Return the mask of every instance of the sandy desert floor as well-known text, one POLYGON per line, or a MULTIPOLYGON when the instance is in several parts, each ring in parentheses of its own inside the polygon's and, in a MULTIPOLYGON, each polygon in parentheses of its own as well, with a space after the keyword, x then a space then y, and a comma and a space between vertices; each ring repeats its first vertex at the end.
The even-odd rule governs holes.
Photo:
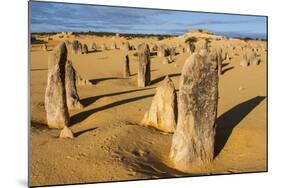
MULTIPOLYGON (((170 64, 162 64, 163 57, 151 56, 151 70, 152 81, 150 86, 145 88, 136 87, 137 79, 137 57, 133 55, 134 51, 126 52, 118 49, 94 52, 80 55, 74 55, 69 52, 69 57, 78 73, 84 78, 90 80, 94 85, 77 86, 81 102, 86 107, 80 110, 70 111, 71 119, 71 128, 75 134, 75 139, 58 139, 59 130, 47 128, 44 105, 44 97, 47 79, 47 71, 48 55, 52 51, 42 51, 39 44, 33 44, 31 48, 30 75, 30 108, 31 113, 30 142, 30 181, 33 186, 40 185, 63 184, 159 178, 213 174, 224 174, 246 172, 258 172, 267 170, 267 87, 266 83, 267 71, 266 52, 261 53, 261 64, 258 66, 240 67, 241 53, 233 54, 231 59, 224 61, 224 74, 220 75, 219 88, 218 120, 217 118, 215 160, 209 165, 199 167, 188 173, 183 173, 173 169, 168 160, 168 155, 171 143, 172 135, 162 132, 150 127, 144 127, 139 124, 149 108, 157 86, 161 83, 165 76, 169 74, 177 90, 182 67, 188 56, 185 52, 175 56, 175 61, 170 64), (127 52, 129 56, 132 76, 128 79, 122 78, 123 58, 127 52)), ((99 45, 104 43, 110 46, 115 40, 119 45, 124 38, 82 36, 78 38, 82 43, 90 44, 93 40, 99 45)), ((128 41, 132 44, 137 44, 142 41, 147 43, 159 41, 155 38, 133 39, 128 41)), ((52 40, 47 43, 48 48, 52 49, 60 40, 52 40)), ((181 39, 176 38, 160 41, 169 44, 181 39)), ((220 45, 223 41, 213 40, 212 45, 220 45)), ((253 41, 253 43, 267 46, 265 42, 253 41)), ((239 41, 233 40, 233 43, 239 45, 239 41)))

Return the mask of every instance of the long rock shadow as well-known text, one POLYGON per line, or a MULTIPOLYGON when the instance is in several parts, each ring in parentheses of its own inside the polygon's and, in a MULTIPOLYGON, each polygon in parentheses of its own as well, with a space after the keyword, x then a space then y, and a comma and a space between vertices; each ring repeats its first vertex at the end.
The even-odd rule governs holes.
POLYGON ((150 52, 150 56, 156 56, 157 54, 157 52, 150 52))
POLYGON ((221 68, 222 66, 222 68, 227 66, 231 63, 222 63, 221 68))
POLYGON ((44 71, 49 69, 46 68, 41 68, 37 69, 30 69, 30 71, 44 71))
MULTIPOLYGON (((139 73, 134 73, 130 75, 130 77, 135 76, 139 73)), ((149 72, 159 71, 158 70, 160 69, 154 69, 149 72)))
POLYGON ((216 121, 216 125, 215 146, 214 156, 216 157, 221 151, 225 145, 232 132, 232 131, 236 125, 238 125, 240 121, 241 121, 257 106, 265 99, 265 96, 257 96, 253 98, 239 104, 235 106, 226 112, 221 115, 216 121))
POLYGON ((98 84, 100 82, 108 80, 124 79, 128 79, 127 78, 113 77, 104 77, 106 78, 103 78, 93 79, 89 81, 93 84, 98 84))
POLYGON ((147 95, 131 98, 117 101, 100 107, 86 111, 82 112, 79 113, 74 115, 70 118, 70 122, 71 126, 84 120, 93 114, 100 111, 106 110, 110 108, 112 108, 116 106, 122 105, 127 103, 132 102, 143 99, 154 96, 154 94, 150 94, 148 95, 147 95))
MULTIPOLYGON (((165 80, 163 79, 167 76, 165 75, 166 76, 162 76, 153 80, 152 80, 150 84, 153 85, 163 80, 165 80)), ((174 74, 168 74, 170 78, 173 77, 179 76, 182 74, 180 73, 176 73, 174 74)))
POLYGON ((101 51, 103 50, 97 50, 99 49, 95 50, 88 50, 88 54, 93 53, 103 52, 101 51))
POLYGON ((222 75, 226 72, 232 69, 234 69, 234 66, 230 66, 232 67, 228 67, 222 70, 222 75))
POLYGON ((97 129, 97 127, 93 128, 90 128, 85 130, 79 131, 75 133, 74 132, 74 137, 78 137, 83 134, 90 131, 97 129))
POLYGON ((31 44, 47 44, 47 42, 43 40, 35 39, 36 40, 31 40, 31 44))
POLYGON ((48 125, 47 124, 38 122, 31 120, 30 125, 31 131, 32 129, 42 131, 43 130, 47 130, 48 129, 48 125))
POLYGON ((88 106, 97 100, 103 97, 108 97, 118 95, 130 93, 134 92, 147 90, 156 88, 154 87, 150 88, 146 88, 142 89, 130 90, 118 92, 106 94, 101 95, 87 98, 80 100, 80 101, 83 105, 84 107, 88 106))

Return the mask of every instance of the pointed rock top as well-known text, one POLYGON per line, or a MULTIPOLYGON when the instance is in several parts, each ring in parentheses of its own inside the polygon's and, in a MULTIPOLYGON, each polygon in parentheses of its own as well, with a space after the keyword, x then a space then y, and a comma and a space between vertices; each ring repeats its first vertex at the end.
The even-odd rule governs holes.
POLYGON ((67 59, 66 63, 70 65, 72 65, 72 64, 71 60, 67 59))
POLYGON ((62 42, 60 43, 55 47, 53 51, 49 57, 49 65, 52 66, 56 64, 63 65, 64 67, 65 62, 67 59, 67 50, 65 42, 62 42))
POLYGON ((54 50, 55 52, 58 51, 63 54, 63 53, 67 53, 67 50, 65 42, 62 42, 60 43, 56 46, 54 50))
POLYGON ((173 81, 171 80, 169 75, 166 75, 165 80, 164 78, 164 83, 168 83, 173 81))
POLYGON ((160 87, 161 88, 167 88, 167 87, 172 89, 175 90, 174 84, 173 84, 172 80, 171 80, 169 75, 167 75, 163 81, 160 87))
POLYGON ((70 129, 66 126, 65 126, 60 133, 59 138, 74 138, 74 136, 72 130, 70 129))

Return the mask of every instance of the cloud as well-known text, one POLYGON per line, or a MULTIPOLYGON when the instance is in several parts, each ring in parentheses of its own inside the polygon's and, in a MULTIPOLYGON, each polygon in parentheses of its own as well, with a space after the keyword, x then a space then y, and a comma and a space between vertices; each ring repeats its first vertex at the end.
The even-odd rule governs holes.
POLYGON ((215 14, 205 13, 160 10, 117 7, 100 6, 92 5, 69 4, 55 3, 37 2, 31 1, 31 32, 49 32, 72 31, 99 31, 131 33, 146 33, 169 34, 182 34, 189 29, 198 28, 213 30, 225 31, 226 29, 237 28, 241 29, 242 31, 254 24, 259 24, 259 26, 252 29, 265 31, 265 18, 261 19, 254 17, 234 15, 215 14), (249 24, 246 28, 244 24, 249 24))
POLYGON ((47 3, 31 2, 31 31, 43 32, 47 28, 52 29, 55 31, 69 30, 70 31, 76 31, 80 28, 80 31, 86 31, 90 30, 95 31, 105 31, 107 30, 119 32, 123 30, 133 31, 133 28, 153 27, 162 20, 156 19, 154 17, 173 14, 172 12, 159 10, 145 9, 137 9, 113 7, 81 5, 47 3))
MULTIPOLYGON (((169 12, 160 10, 142 9, 136 9, 116 7, 95 6, 87 5, 58 4, 54 3, 47 3, 31 2, 31 14, 32 16, 31 23, 35 24, 41 21, 43 22, 54 23, 58 21, 57 18, 61 18, 70 19, 77 22, 84 21, 91 23, 99 22, 101 19, 104 24, 113 24, 111 23, 132 25, 137 24, 156 24, 152 18, 157 15, 161 14, 162 15, 169 14, 169 12)), ((68 24, 66 20, 66 22, 62 24, 68 24)))
POLYGON ((258 19, 254 19, 240 20, 214 20, 208 19, 208 20, 197 22, 192 23, 184 25, 189 27, 191 26, 208 25, 226 24, 239 24, 256 23, 262 23, 262 20, 258 19))

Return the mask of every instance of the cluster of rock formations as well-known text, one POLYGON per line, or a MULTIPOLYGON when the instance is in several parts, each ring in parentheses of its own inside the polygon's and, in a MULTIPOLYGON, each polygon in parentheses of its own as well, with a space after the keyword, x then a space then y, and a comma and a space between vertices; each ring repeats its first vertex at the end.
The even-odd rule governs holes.
POLYGON ((71 62, 68 58, 68 53, 67 48, 65 42, 61 42, 60 44, 56 46, 49 56, 48 63, 48 74, 47 85, 45 93, 45 107, 47 118, 47 123, 49 128, 54 128, 63 129, 59 137, 65 137, 73 138, 73 135, 71 131, 68 127, 70 123, 69 113, 68 110, 84 108, 80 101, 79 96, 77 91, 76 84, 82 82, 86 85, 89 81, 83 79, 78 75, 71 62))
POLYGON ((258 55, 257 50, 249 48, 247 48, 243 50, 243 54, 242 59, 240 63, 241 66, 246 67, 252 65, 259 65, 260 61, 260 59, 258 55))
MULTIPOLYGON (((89 52, 88 46, 87 44, 83 44, 77 40, 75 40, 71 43, 69 42, 67 46, 69 46, 70 47, 73 54, 88 54, 89 52)), ((92 48, 93 50, 93 46, 92 44, 92 48)))
MULTIPOLYGON (((215 40, 228 40, 223 37, 214 35, 207 31, 203 30, 199 32, 206 37, 204 38, 198 38, 194 37, 199 31, 194 30, 180 37, 186 38, 185 42, 179 42, 175 45, 169 46, 162 42, 153 43, 147 44, 149 48, 150 53, 153 53, 160 57, 164 57, 163 58, 162 64, 169 64, 173 62, 177 52, 187 54, 187 57, 191 56, 194 52, 199 52, 204 53, 204 49, 207 49, 210 41, 210 39, 215 40)), ((215 46, 211 47, 217 51, 218 65, 218 73, 223 74, 222 66, 223 62, 241 54, 240 65, 244 67, 251 65, 259 65, 261 61, 260 56, 260 52, 266 51, 265 47, 260 47, 256 45, 253 47, 248 44, 249 43, 241 41, 239 46, 238 46, 230 42, 226 43, 222 42, 220 47, 215 46)), ((134 47, 134 45, 129 43, 129 41, 124 41, 118 45, 114 40, 109 47, 105 44, 102 44, 98 47, 94 41, 92 44, 87 45, 80 42, 74 37, 72 42, 67 41, 73 36, 72 32, 63 32, 52 36, 48 36, 48 38, 56 38, 58 37, 65 40, 66 38, 66 44, 69 50, 74 54, 86 54, 100 50, 104 51, 109 49, 113 50, 118 49, 126 51, 139 50, 134 47)), ((41 47, 41 51, 48 51, 47 45, 43 44, 41 47)), ((117 32, 115 38, 123 38, 117 32)), ((138 52, 135 52, 134 55, 138 56, 138 52)))
POLYGON ((172 145, 170 151, 169 157, 173 163, 175 168, 181 171, 186 171, 192 167, 208 163, 212 161, 214 156, 215 122, 217 115, 218 93, 218 62, 221 61, 221 51, 210 51, 206 42, 201 42, 197 47, 197 51, 192 54, 186 61, 182 70, 180 81, 178 100, 177 98, 174 86, 172 80, 167 76, 164 80, 161 86, 156 89, 156 93, 152 101, 150 109, 146 112, 142 121, 142 124, 148 126, 152 126, 162 131, 173 133, 172 145))
MULTIPOLYGON (((212 46, 208 39, 203 39, 196 42, 189 42, 175 46, 169 46, 165 44, 150 44, 142 43, 138 45, 136 55, 138 59, 137 82, 137 87, 148 87, 151 83, 151 55, 154 54, 163 58, 163 64, 169 64, 173 62, 178 52, 188 54, 188 58, 185 62, 181 73, 178 97, 172 79, 167 75, 160 86, 156 88, 156 92, 152 100, 151 106, 145 114, 141 124, 147 126, 152 126, 164 132, 173 133, 172 143, 169 154, 169 157, 176 169, 186 172, 194 166, 204 165, 211 162, 214 157, 215 127, 215 123, 217 116, 219 75, 223 74, 223 62, 229 60, 233 57, 237 56, 236 51, 243 53, 240 66, 259 65, 260 62, 259 53, 265 49, 246 46, 239 47, 231 45, 212 46)), ((51 53, 49 57, 48 72, 48 79, 45 97, 45 105, 47 116, 48 127, 61 129, 60 138, 73 138, 73 134, 69 126, 70 123, 68 110, 82 108, 76 86, 81 85, 92 84, 89 80, 82 79, 77 73, 68 57, 67 45, 73 54, 85 54, 89 53, 88 46, 76 40, 67 44, 63 42, 58 45, 51 53)), ((131 75, 130 66, 130 59, 128 54, 130 50, 135 50, 135 47, 127 41, 122 43, 119 48, 115 42, 111 45, 110 49, 120 49, 126 51, 123 62, 123 77, 128 79, 131 75)), ((91 51, 104 50, 108 50, 107 44, 102 44, 99 49, 94 41, 90 46, 91 51)), ((42 50, 47 50, 47 46, 42 44, 42 50)))
POLYGON ((131 46, 128 41, 126 42, 122 42, 122 45, 121 43, 120 49, 128 51, 132 49, 131 46))

